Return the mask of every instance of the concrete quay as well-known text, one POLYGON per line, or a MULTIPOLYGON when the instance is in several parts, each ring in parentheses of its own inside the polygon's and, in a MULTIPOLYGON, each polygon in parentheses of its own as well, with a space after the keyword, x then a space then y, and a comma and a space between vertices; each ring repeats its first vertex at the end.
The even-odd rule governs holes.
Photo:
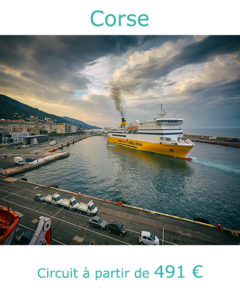
POLYGON ((53 146, 49 147, 49 142, 33 146, 33 147, 14 149, 10 148, 4 149, 0 149, 0 167, 2 175, 10 176, 34 169, 49 163, 58 159, 65 158, 71 154, 68 152, 63 152, 63 148, 67 147, 70 145, 92 136, 93 135, 79 135, 77 136, 68 136, 64 138, 57 138, 57 144, 53 146), (13 161, 14 156, 20 156, 24 158, 30 157, 35 159, 35 162, 31 163, 27 163, 23 166, 16 166, 13 161))
POLYGON ((6 176, 10 176, 14 175, 34 169, 49 163, 62 158, 68 157, 71 154, 68 152, 57 152, 59 153, 52 154, 39 159, 37 159, 33 162, 31 163, 27 163, 23 166, 19 166, 11 168, 6 169, 2 171, 2 174, 6 176))
POLYGON ((52 221, 53 245, 138 245, 139 231, 149 231, 155 234, 160 240, 162 245, 236 245, 240 244, 240 232, 236 230, 231 230, 224 228, 220 232, 215 225, 206 224, 144 209, 130 206, 126 204, 120 204, 108 200, 86 195, 79 195, 72 192, 23 181, 13 177, 6 178, 0 175, 0 205, 5 206, 7 202, 12 210, 16 211, 20 217, 19 228, 23 230, 34 230, 39 216, 43 216, 50 217, 52 221), (70 198, 75 195, 78 201, 87 203, 91 198, 99 209, 99 216, 109 223, 116 221, 121 223, 126 227, 127 231, 126 236, 122 237, 110 232, 97 229, 89 226, 89 217, 60 207, 53 206, 44 202, 41 203, 34 200, 34 195, 41 192, 44 196, 59 192, 63 197, 70 198))

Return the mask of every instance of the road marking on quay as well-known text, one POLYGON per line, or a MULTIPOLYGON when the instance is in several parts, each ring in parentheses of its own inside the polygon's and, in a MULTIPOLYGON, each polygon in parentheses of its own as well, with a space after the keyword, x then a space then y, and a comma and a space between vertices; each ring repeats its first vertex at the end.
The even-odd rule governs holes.
MULTIPOLYGON (((130 218, 125 216, 123 216, 116 214, 108 212, 102 211, 104 213, 116 216, 121 218, 126 219, 137 222, 153 227, 158 228, 164 228, 163 226, 151 224, 151 223, 144 222, 139 220, 130 218)), ((176 231, 171 229, 165 228, 165 230, 184 236, 191 238, 193 238, 204 241, 208 242, 213 243, 213 242, 207 239, 201 238, 193 235, 189 233, 183 233, 180 231, 176 231)))
MULTIPOLYGON (((1 192, 1 190, 10 193, 8 194, 13 194, 19 197, 21 197, 28 200, 32 200, 32 199, 18 194, 16 193, 11 192, 4 190, 0 189, 1 192)), ((134 233, 139 234, 139 232, 128 228, 127 230, 134 233)), ((70 212, 78 216, 79 216, 79 213, 73 211, 65 210, 66 211, 70 212)), ((89 216, 81 214, 80 215, 80 216, 85 218, 89 219, 89 216)), ((47 206, 49 206, 49 203, 48 203, 43 206, 39 208, 42 209, 46 207, 47 206)), ((112 215, 112 213, 109 213, 105 211, 101 211, 108 215, 112 215)), ((54 216, 62 210, 64 209, 61 209, 52 216, 54 216)), ((139 221, 132 219, 129 218, 129 219, 135 221, 140 222, 142 221, 139 221)), ((3 196, 6 197, 11 196, 9 195, 5 195, 7 196, 3 196)), ((119 216, 119 217, 124 218, 126 217, 119 216)), ((86 229, 88 226, 87 224, 86 229)), ((56 207, 55 205, 54 207, 56 207)))
POLYGON ((55 217, 59 212, 63 210, 64 209, 59 209, 56 213, 51 216, 51 217, 55 217))
MULTIPOLYGON (((100 210, 104 213, 108 215, 111 215, 116 216, 121 218, 126 219, 143 224, 153 227, 158 228, 163 228, 163 226, 156 225, 138 220, 112 213, 102 210, 100 210)), ((165 230, 184 236, 189 236, 187 237, 194 238, 200 240, 202 240, 208 242, 213 243, 212 241, 198 237, 194 236, 190 234, 185 234, 180 231, 176 231, 166 228, 165 229, 165 230)), ((33 200, 31 199, 26 197, 18 194, 17 193, 9 192, 9 191, 0 189, 0 191, 8 192, 10 194, 11 194, 24 198, 28 200, 33 200)), ((139 232, 132 230, 127 228, 127 230, 137 234, 139 234, 139 232)), ((177 244, 170 242, 169 242, 165 240, 164 242, 166 243, 166 242, 173 245, 177 245, 177 244)), ((89 218, 90 217, 81 214, 82 218, 83 217, 89 218)), ((79 215, 78 213, 70 211, 73 213, 77 215, 79 215)), ((44 207, 48 205, 50 204, 46 204, 44 207)), ((5 197, 9 196, 8 194, 7 196, 3 196, 5 197)), ((88 230, 87 228, 84 229, 88 230)), ((96 231, 91 231, 94 232, 96 231)), ((120 241, 119 239, 118 241, 120 241)))
MULTIPOLYGON (((85 240, 84 239, 78 236, 76 236, 72 239, 75 241, 79 243, 81 243, 85 240)), ((163 245, 163 241, 166 243, 173 245, 177 245, 177 244, 167 241, 164 241, 164 239, 165 238, 159 240, 162 241, 162 245, 163 245)), ((138 236, 139 232, 131 229, 130 229, 127 230, 137 234, 138 236)), ((59 213, 59 212, 63 210, 64 209, 60 209, 51 217, 57 216, 55 215, 59 213)), ((35 224, 38 223, 38 219, 33 219, 32 222, 33 223, 35 224)), ((16 211, 14 211, 20 216, 18 217, 22 217, 24 215, 20 213, 16 211)), ((89 224, 87 224, 87 227, 86 225, 85 229, 89 228, 89 224)), ((83 216, 88 218, 87 216, 81 215, 83 216)), ((76 213, 74 213, 77 215, 80 215, 76 213)), ((44 207, 49 205, 47 204, 44 207)), ((8 195, 4 197, 10 196, 8 195)), ((95 231, 94 231, 94 232, 98 233, 95 231)), ((27 199, 29 199, 28 197, 27 199)))
MULTIPOLYGON (((18 196, 24 198, 28 200, 33 200, 31 199, 18 194, 12 192, 6 191, 6 192, 17 195, 18 196)), ((136 234, 139 235, 139 232, 131 229, 127 228, 127 230, 136 234)), ((57 214, 62 210, 64 209, 61 209, 55 213, 52 217, 53 217, 57 214)), ((81 214, 81 217, 85 217, 85 218, 89 219, 89 217, 85 215, 81 214)), ((128 218, 133 221, 142 223, 143 222, 136 220, 132 219, 128 218)), ((48 202, 47 204, 40 208, 41 209, 42 209, 50 204, 48 202)), ((105 213, 105 214, 112 215, 112 213, 109 213, 105 211, 101 211, 105 213)), ((70 212, 72 213, 79 216, 79 213, 77 213, 73 211, 70 212)), ((87 229, 89 227, 89 223, 85 228, 87 229)), ((169 242, 167 243, 171 244, 176 245, 176 244, 169 242)), ((126 217, 120 216, 118 217, 124 218, 126 217)), ((4 197, 10 196, 8 195, 4 197)), ((151 226, 153 225, 148 224, 151 226)), ((69 212, 68 209, 67 211, 69 212)))
MULTIPOLYGON (((160 241, 162 241, 162 245, 163 245, 163 241, 168 244, 173 245, 178 245, 176 244, 159 238, 160 241)), ((139 234, 139 232, 131 229, 126 229, 129 231, 137 234, 138 236, 139 234)), ((61 209, 57 211, 52 217, 53 217, 61 211, 64 209, 61 209)), ((38 221, 38 219, 34 219, 33 218, 32 223, 37 223, 38 221)), ((16 194, 17 195, 19 196, 30 200, 30 199, 20 195, 16 194)), ((89 228, 89 224, 86 224, 88 225, 84 228, 87 229, 89 228)), ((71 211, 71 213, 73 213, 79 216, 79 214, 71 211)), ((88 216, 82 215, 80 216, 88 218, 88 216)), ((46 205, 43 206, 45 207, 49 205, 50 204, 46 204, 46 205)), ((73 240, 77 241, 78 243, 78 241, 74 239, 75 238, 74 236, 73 240)), ((10 196, 8 195, 4 197, 10 196)), ((92 232, 96 232, 96 233, 98 232, 94 231, 92 232)), ((41 209, 43 208, 42 206, 41 209)), ((107 214, 106 211, 105 213, 107 214)))
MULTIPOLYGON (((46 204, 41 206, 40 208, 42 209, 50 205, 48 204, 50 203, 46 203, 46 204)), ((28 199, 30 200, 31 199, 27 198, 28 199)), ((40 204, 42 204, 41 202, 40 204)))
MULTIPOLYGON (((45 215, 51 218, 55 219, 59 221, 70 225, 76 227, 80 228, 87 231, 91 232, 100 236, 102 236, 109 239, 122 243, 123 244, 130 245, 132 245, 121 240, 114 238, 111 237, 104 234, 100 233, 97 232, 86 228, 76 224, 61 219, 56 217, 52 217, 51 215, 45 213, 45 215)), ((13 204, 21 207, 35 212, 36 213, 42 214, 42 212, 33 209, 25 206, 23 205, 18 204, 12 201, 8 201, 10 200, 7 201, 13 204)), ((0 199, 2 199, 1 196, 0 199)))
MULTIPOLYGON (((134 230, 128 229, 127 230, 129 231, 137 234, 138 236, 139 234, 139 232, 134 230)), ((164 242, 167 243, 171 245, 177 245, 177 244, 167 241, 164 242)), ((33 219, 32 222, 33 224, 34 222, 37 223, 38 221, 37 219, 33 219)), ((53 217, 63 209, 61 209, 55 213, 52 217, 53 217)), ((23 196, 16 194, 17 195, 24 198, 28 199, 30 199, 23 196)), ((86 224, 88 225, 84 228, 87 229, 89 228, 89 224, 86 224)), ((79 216, 79 214, 71 211, 71 213, 73 213, 79 216)), ((88 216, 82 215, 80 216, 88 218, 88 216)), ((49 205, 50 204, 46 204, 44 207, 49 205)), ((98 232, 95 231, 91 231, 96 233, 98 232)), ((8 195, 4 197, 10 196, 8 195)), ((43 207, 39 208, 42 209, 42 208, 43 207)), ((163 240, 161 239, 160 239, 161 241, 163 240)))
MULTIPOLYGON (((155 215, 166 216, 172 218, 179 219, 185 221, 187 221, 193 223, 198 223, 198 224, 210 227, 215 228, 215 225, 198 222, 188 219, 184 218, 180 218, 180 217, 167 214, 154 211, 138 207, 125 204, 122 205, 124 206, 148 212, 155 215)), ((103 201, 109 203, 115 204, 115 202, 113 201, 97 197, 81 194, 66 190, 57 188, 51 188, 54 190, 61 191, 72 194, 78 195, 84 197, 98 200, 103 201)), ((36 186, 46 188, 46 186, 44 185, 33 182, 28 181, 28 183, 29 183, 36 186)), ((192 236, 190 233, 190 237, 198 239, 212 243, 212 241, 195 236, 192 236)), ((172 232, 185 236, 186 236, 186 234, 168 229, 165 230, 169 230, 167 231, 172 232)), ((143 223, 140 221, 136 220, 132 219, 133 221, 143 223)), ((155 227, 155 225, 151 224, 149 224, 147 225, 155 227)), ((105 213, 110 215, 112 213, 104 212, 105 213)), ((7 186, 9 185, 2 183, 7 186)), ((125 218, 121 216, 120 216, 118 217, 125 218)), ((131 231, 130 229, 127 230, 131 231)), ((30 191, 31 193, 33 192, 31 191, 30 191)), ((162 228, 164 227, 159 227, 162 228)))

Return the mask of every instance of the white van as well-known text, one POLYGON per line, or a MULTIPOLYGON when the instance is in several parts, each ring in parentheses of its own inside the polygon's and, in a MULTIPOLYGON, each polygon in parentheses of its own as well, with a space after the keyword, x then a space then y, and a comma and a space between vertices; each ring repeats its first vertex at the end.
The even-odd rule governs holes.
POLYGON ((15 164, 21 166, 25 164, 25 160, 21 157, 14 157, 13 161, 14 161, 15 164))

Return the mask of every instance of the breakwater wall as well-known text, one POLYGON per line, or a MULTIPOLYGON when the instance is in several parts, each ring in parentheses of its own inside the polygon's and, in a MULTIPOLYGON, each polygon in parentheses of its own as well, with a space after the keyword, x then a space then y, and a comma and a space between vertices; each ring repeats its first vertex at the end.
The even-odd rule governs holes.
POLYGON ((3 175, 7 176, 11 176, 24 172, 34 169, 49 163, 62 158, 68 157, 71 154, 68 152, 60 152, 62 153, 57 153, 49 155, 39 159, 32 161, 34 162, 28 163, 22 166, 18 166, 13 168, 10 168, 3 170, 3 175))
POLYGON ((206 143, 218 145, 225 146, 237 147, 240 148, 240 138, 236 138, 222 137, 214 136, 196 135, 192 135, 184 134, 184 137, 190 139, 194 142, 197 142, 206 143))
POLYGON ((60 150, 61 150, 66 147, 70 146, 71 144, 75 144, 75 143, 85 139, 93 135, 89 135, 87 136, 82 137, 75 139, 74 139, 71 141, 66 142, 56 145, 53 146, 55 147, 51 147, 47 149, 46 148, 46 152, 54 152, 60 150))

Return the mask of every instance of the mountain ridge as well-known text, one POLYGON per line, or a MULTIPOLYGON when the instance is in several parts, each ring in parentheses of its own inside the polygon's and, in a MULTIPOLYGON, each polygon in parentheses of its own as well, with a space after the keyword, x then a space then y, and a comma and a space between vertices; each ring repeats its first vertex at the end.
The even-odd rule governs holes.
POLYGON ((82 127, 82 128, 91 129, 98 129, 98 127, 87 124, 79 120, 67 117, 62 117, 52 114, 47 113, 43 111, 28 105, 24 104, 19 101, 2 94, 0 94, 0 118, 4 119, 15 120, 21 119, 25 120, 31 116, 31 115, 36 116, 40 119, 49 118, 50 118, 57 121, 57 123, 70 123, 74 125, 78 124, 75 124, 77 121, 82 124, 85 124, 85 126, 82 125, 77 125, 82 127), (68 120, 73 120, 76 122, 74 123, 70 121, 68 120))
POLYGON ((88 129, 99 129, 101 128, 93 125, 90 125, 82 121, 72 118, 66 116, 62 116, 62 118, 71 123, 78 126, 84 127, 88 129))

